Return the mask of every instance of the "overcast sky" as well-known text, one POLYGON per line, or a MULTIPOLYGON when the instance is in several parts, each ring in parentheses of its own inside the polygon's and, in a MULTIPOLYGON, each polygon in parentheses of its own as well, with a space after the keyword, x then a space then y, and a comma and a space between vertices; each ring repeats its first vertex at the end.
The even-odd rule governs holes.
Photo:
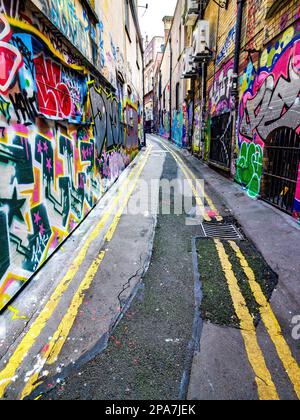
POLYGON ((148 9, 145 13, 145 9, 139 7, 139 11, 141 31, 144 38, 147 34, 149 37, 149 41, 155 36, 164 35, 164 29, 162 20, 164 16, 169 15, 173 15, 176 7, 177 0, 138 0, 138 6, 145 6, 148 2, 148 9))

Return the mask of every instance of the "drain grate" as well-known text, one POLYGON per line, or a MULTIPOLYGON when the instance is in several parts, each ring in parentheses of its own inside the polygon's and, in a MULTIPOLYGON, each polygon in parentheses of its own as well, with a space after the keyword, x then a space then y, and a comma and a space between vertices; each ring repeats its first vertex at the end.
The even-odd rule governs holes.
POLYGON ((234 241, 240 241, 245 239, 240 231, 235 225, 231 224, 217 223, 205 222, 201 224, 201 230, 200 237, 202 238, 231 240, 234 241))

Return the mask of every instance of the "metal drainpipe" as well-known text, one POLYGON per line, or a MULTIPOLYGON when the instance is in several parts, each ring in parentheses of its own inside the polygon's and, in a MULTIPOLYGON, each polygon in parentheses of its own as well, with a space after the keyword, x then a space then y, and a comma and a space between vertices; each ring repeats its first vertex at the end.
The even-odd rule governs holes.
POLYGON ((143 74, 142 81, 143 96, 142 113, 142 119, 143 135, 144 147, 148 146, 147 145, 146 135, 145 130, 145 68, 144 55, 144 51, 142 51, 142 76, 143 74))
MULTIPOLYGON (((233 121, 235 125, 238 119, 239 113, 239 66, 240 62, 241 42, 242 30, 243 12, 244 0, 237 0, 237 4, 238 8, 237 12, 236 33, 235 41, 234 64, 232 86, 232 90, 231 95, 235 100, 233 115, 233 121)), ((234 134, 232 136, 231 159, 231 164, 236 159, 235 150, 235 144, 236 140, 235 135, 235 130, 233 130, 234 134)))
MULTIPOLYGON (((206 121, 205 121, 207 105, 207 65, 206 63, 202 63, 202 94, 201 92, 202 100, 202 105, 201 132, 201 141, 205 148, 205 127, 206 121)), ((203 150, 202 153, 202 159, 206 158, 205 157, 205 150, 203 150)))
POLYGON ((234 63, 234 71, 233 88, 234 94, 236 98, 235 107, 236 105, 236 112, 238 109, 238 89, 239 67, 240 54, 241 46, 242 24, 243 16, 243 12, 244 0, 237 0, 238 11, 237 12, 236 34, 235 41, 234 63))
POLYGON ((169 140, 172 141, 172 75, 173 69, 172 64, 173 56, 172 47, 172 43, 171 34, 169 39, 170 51, 170 92, 169 105, 170 113, 169 117, 170 125, 170 131, 169 140))

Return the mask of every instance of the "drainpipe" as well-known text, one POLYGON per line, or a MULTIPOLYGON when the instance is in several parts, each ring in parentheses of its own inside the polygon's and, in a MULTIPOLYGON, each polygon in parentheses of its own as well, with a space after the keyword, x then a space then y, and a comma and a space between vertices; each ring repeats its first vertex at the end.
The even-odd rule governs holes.
POLYGON ((143 89, 142 96, 143 94, 142 103, 143 110, 142 112, 143 120, 142 124, 143 130, 143 134, 144 146, 146 146, 146 136, 144 128, 145 107, 144 96, 145 92, 144 77, 144 67, 145 69, 144 60, 144 53, 143 40, 138 17, 137 9, 137 5, 135 1, 133 0, 129 0, 129 2, 131 10, 134 23, 138 37, 139 44, 142 58, 142 75, 143 79, 142 84, 142 91, 143 89))
MULTIPOLYGON (((205 117, 206 119, 207 101, 207 65, 206 63, 202 63, 202 90, 201 94, 202 98, 202 111, 201 126, 200 130, 201 134, 201 136, 200 140, 204 146, 205 148, 205 126, 206 122, 205 117)), ((206 158, 205 157, 205 150, 202 150, 202 159, 206 158)))
POLYGON ((145 67, 144 54, 144 50, 142 50, 142 76, 143 74, 142 81, 143 98, 142 111, 142 121, 143 133, 143 137, 144 147, 148 146, 147 145, 146 135, 145 130, 145 67))
MULTIPOLYGON (((238 120, 239 114, 239 68, 240 60, 241 44, 242 30, 243 12, 243 8, 245 1, 243 0, 237 0, 237 8, 238 8, 237 12, 236 33, 235 41, 234 64, 233 75, 231 96, 235 101, 233 115, 233 122, 235 127, 238 120)), ((236 150, 235 146, 236 142, 236 133, 234 129, 234 133, 232 137, 231 158, 231 164, 237 157, 235 152, 236 150)), ((233 175, 231 170, 230 172, 232 176, 233 175)))
POLYGON ((171 34, 169 38, 170 54, 170 92, 169 105, 170 113, 169 117, 170 123, 170 131, 169 140, 172 141, 172 74, 173 70, 172 65, 173 56, 172 47, 172 43, 171 34))
POLYGON ((238 88, 239 70, 239 66, 241 46, 242 25, 244 0, 237 0, 238 11, 237 12, 236 34, 235 41, 234 64, 233 76, 232 95, 236 98, 235 105, 236 113, 238 110, 238 88))

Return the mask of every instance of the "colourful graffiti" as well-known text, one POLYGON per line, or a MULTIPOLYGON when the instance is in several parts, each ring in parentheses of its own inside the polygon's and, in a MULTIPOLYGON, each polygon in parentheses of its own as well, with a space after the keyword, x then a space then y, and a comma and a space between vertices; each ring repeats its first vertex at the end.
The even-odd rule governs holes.
POLYGON ((162 121, 160 128, 160 134, 162 137, 169 138, 170 134, 170 119, 169 112, 163 110, 162 121))
MULTIPOLYGON (((91 80, 88 70, 70 63, 35 26, 0 14, 0 170, 1 174, 0 193, 0 229, 1 245, 0 266, 0 311, 86 216, 138 151, 139 120, 138 105, 125 98, 120 101, 115 94, 104 89, 99 81, 91 80), (126 130, 121 129, 121 121, 126 130)), ((56 2, 57 9, 61 2, 56 2)))
POLYGON ((179 111, 175 110, 173 111, 172 130, 172 140, 177 146, 181 148, 185 148, 188 146, 189 126, 189 116, 187 106, 188 105, 184 102, 182 106, 179 111))
POLYGON ((182 110, 178 111, 174 111, 172 126, 172 139, 175 144, 179 147, 182 147, 183 131, 183 114, 182 110))
POLYGON ((248 143, 244 142, 241 147, 239 159, 237 160, 236 167, 236 179, 247 191, 250 197, 255 197, 259 196, 261 179, 263 171, 263 152, 260 146, 253 143, 248 143))
POLYGON ((87 14, 81 3, 77 0, 34 0, 34 2, 57 28, 69 39, 71 43, 77 47, 83 55, 87 57, 93 63, 93 56, 91 40, 95 30, 87 18, 87 14))
POLYGON ((298 219, 300 225, 300 164, 299 162, 298 179, 296 189, 295 199, 294 206, 294 216, 297 220, 298 219))
POLYGON ((216 65, 219 65, 224 58, 229 56, 230 47, 231 48, 233 47, 236 33, 236 27, 234 26, 229 32, 224 45, 221 50, 216 59, 216 65))
POLYGON ((202 121, 201 108, 201 104, 197 104, 195 107, 194 112, 194 124, 193 143, 193 152, 196 153, 200 153, 201 149, 201 133, 202 121))
POLYGON ((219 115, 231 111, 234 105, 233 100, 231 96, 232 78, 233 72, 233 59, 228 62, 222 66, 222 67, 216 74, 213 81, 212 85, 209 90, 209 105, 210 115, 213 116, 219 115))
POLYGON ((83 117, 84 105, 87 94, 87 82, 85 77, 82 77, 71 70, 63 71, 62 66, 54 61, 50 58, 46 58, 42 52, 34 60, 36 79, 38 103, 40 113, 49 118, 60 119, 67 119, 71 122, 83 122, 83 117))
MULTIPOLYGON (((241 170, 245 161, 245 143, 250 143, 259 146, 263 153, 265 143, 270 136, 282 127, 290 128, 300 134, 300 94, 300 33, 296 31, 295 27, 289 27, 281 37, 269 46, 262 54, 259 63, 259 69, 255 71, 254 64, 250 62, 241 80, 242 86, 242 93, 239 116, 238 133, 240 156, 237 162, 237 179, 243 181, 241 170)), ((249 194, 256 197, 260 192, 259 188, 254 187, 251 181, 249 194)), ((260 182, 255 178, 254 184, 259 186, 260 182)), ((253 148, 249 148, 257 158, 257 150, 255 154, 253 148)), ((258 170, 257 175, 262 177, 262 172, 258 170)), ((251 162, 252 158, 247 157, 246 161, 251 162)), ((246 182, 249 176, 246 175, 246 182)))

